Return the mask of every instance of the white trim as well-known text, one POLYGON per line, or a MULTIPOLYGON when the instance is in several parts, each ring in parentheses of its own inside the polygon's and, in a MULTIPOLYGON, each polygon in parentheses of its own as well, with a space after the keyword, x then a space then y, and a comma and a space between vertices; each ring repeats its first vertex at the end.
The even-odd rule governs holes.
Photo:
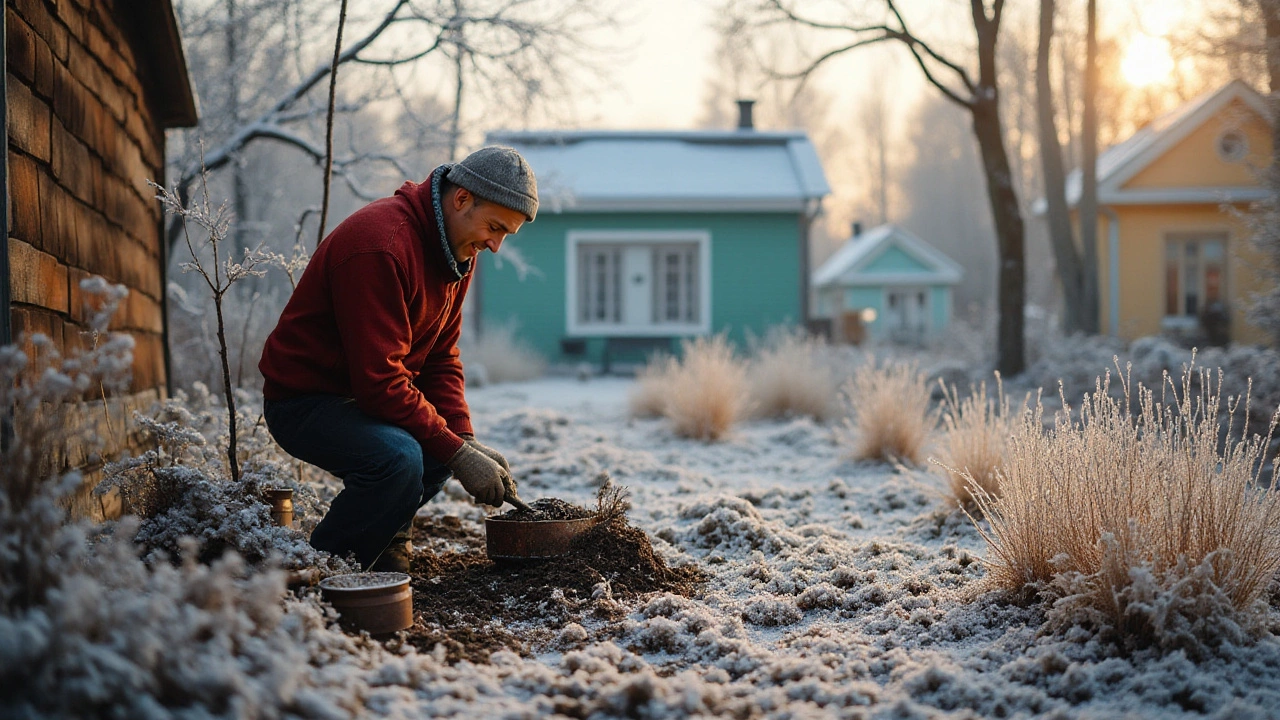
POLYGON ((710 230, 571 230, 566 233, 565 282, 565 314, 567 335, 572 337, 593 336, 689 336, 711 334, 711 273, 712 251, 710 230), (698 244, 699 258, 699 324, 592 325, 580 323, 577 318, 577 261, 579 245, 587 243, 641 244, 642 243, 690 242, 698 244))
POLYGON ((566 195, 547 209, 551 214, 570 213, 596 213, 641 211, 650 212, 736 212, 740 213, 801 212, 806 209, 806 199, 791 197, 732 197, 696 198, 580 198, 566 195))
POLYGON ((1099 202, 1110 205, 1159 204, 1188 204, 1192 203, 1213 204, 1260 201, 1267 197, 1266 189, 1255 186, 1222 186, 1214 187, 1203 186, 1197 187, 1153 188, 1130 189, 1099 193, 1099 202))
POLYGON ((918 273, 905 272, 885 273, 849 273, 831 282, 824 284, 823 287, 874 287, 884 285, 944 285, 949 286, 957 284, 960 279, 951 274, 932 271, 923 271, 918 273))

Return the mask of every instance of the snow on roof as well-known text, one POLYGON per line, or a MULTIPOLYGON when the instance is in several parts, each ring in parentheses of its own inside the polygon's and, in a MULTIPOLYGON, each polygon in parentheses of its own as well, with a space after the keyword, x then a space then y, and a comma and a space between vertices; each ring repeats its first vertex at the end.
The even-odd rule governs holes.
POLYGON ((553 212, 571 209, 581 211, 659 210, 717 211, 805 211, 810 201, 830 193, 817 153, 805 132, 746 131, 550 131, 496 132, 488 135, 487 142, 514 146, 526 158, 536 173, 543 207, 553 212))
POLYGON ((950 258, 914 234, 893 224, 884 224, 852 237, 812 274, 813 287, 836 285, 892 284, 901 282, 956 284, 964 274, 962 268, 950 258), (916 273, 896 273, 892 275, 880 273, 865 273, 859 272, 877 258, 882 250, 891 245, 897 247, 930 269, 916 273))
MULTIPOLYGON (((1235 188, 1175 188, 1137 191, 1121 189, 1124 184, 1208 120, 1233 100, 1239 99, 1265 118, 1270 117, 1265 100, 1247 84, 1239 80, 1235 80, 1217 89, 1207 92, 1160 116, 1125 140, 1098 154, 1097 167, 1099 202, 1103 204, 1123 204, 1127 202, 1218 202, 1256 199, 1252 197, 1236 197, 1245 189, 1235 188)), ((1078 169, 1067 175, 1066 193, 1069 206, 1078 204, 1082 188, 1082 175, 1078 169)), ((1036 213, 1044 212, 1044 200, 1040 199, 1032 206, 1036 213)))

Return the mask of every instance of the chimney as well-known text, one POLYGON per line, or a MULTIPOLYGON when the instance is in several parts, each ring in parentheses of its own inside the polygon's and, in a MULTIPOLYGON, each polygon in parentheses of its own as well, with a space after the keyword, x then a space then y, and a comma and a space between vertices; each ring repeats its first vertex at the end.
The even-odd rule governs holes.
POLYGON ((739 118, 737 128, 739 130, 754 130, 753 115, 753 109, 754 101, 747 99, 740 99, 736 101, 739 113, 739 118))
POLYGON ((851 233, 851 237, 856 238, 862 234, 863 227, 861 221, 854 221, 852 224, 851 233))

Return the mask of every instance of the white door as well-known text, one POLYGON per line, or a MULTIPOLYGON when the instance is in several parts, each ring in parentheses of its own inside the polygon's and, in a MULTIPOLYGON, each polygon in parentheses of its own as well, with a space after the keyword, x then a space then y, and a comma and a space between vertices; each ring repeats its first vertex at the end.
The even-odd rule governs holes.
POLYGON ((928 328, 928 296, 925 288, 894 288, 886 290, 885 328, 893 339, 902 342, 915 342, 923 340, 928 328))
POLYGON ((629 246, 624 248, 622 259, 623 309, 622 324, 634 327, 650 325, 653 321, 652 302, 652 276, 653 252, 649 246, 629 246))

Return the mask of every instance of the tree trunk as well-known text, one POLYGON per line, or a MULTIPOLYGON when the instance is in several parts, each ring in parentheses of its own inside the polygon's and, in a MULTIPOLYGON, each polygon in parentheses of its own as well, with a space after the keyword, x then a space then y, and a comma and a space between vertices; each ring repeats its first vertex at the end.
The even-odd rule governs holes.
MULTIPOLYGON (((225 37, 226 53, 226 76, 228 99, 228 112, 235 126, 239 126, 243 121, 240 99, 240 79, 238 73, 240 54, 238 35, 243 29, 238 21, 236 0, 227 0, 227 21, 225 37)), ((245 176, 244 158, 238 154, 232 161, 233 205, 231 258, 239 258, 248 247, 245 225, 248 219, 249 193, 245 176)))
POLYGON ((1080 257, 1075 244, 1065 192, 1065 171, 1056 123, 1050 72, 1050 51, 1053 34, 1055 0, 1041 0, 1039 34, 1036 69, 1037 121, 1047 211, 1048 229, 1056 267, 1063 294, 1063 329, 1068 332, 1084 331, 1082 316, 1084 310, 1082 269, 1080 257))
MULTIPOLYGON (((1082 308, 1083 332, 1096 335, 1100 330, 1100 308, 1097 242, 1098 214, 1097 173, 1097 149, 1098 121, 1096 104, 1098 89, 1098 49, 1096 19, 1096 0, 1088 0, 1087 7, 1086 55, 1083 99, 1081 175, 1082 179, 1081 195, 1078 206, 1083 264, 1082 308)), ((1113 333, 1118 329, 1110 328, 1113 333)))
POLYGON ((972 105, 973 127, 980 148, 990 204, 996 229, 998 253, 998 296, 997 369, 1007 378, 1025 371, 1024 325, 1025 283, 1024 225, 1014 187, 998 111, 998 97, 991 87, 989 92, 975 99, 972 105))

